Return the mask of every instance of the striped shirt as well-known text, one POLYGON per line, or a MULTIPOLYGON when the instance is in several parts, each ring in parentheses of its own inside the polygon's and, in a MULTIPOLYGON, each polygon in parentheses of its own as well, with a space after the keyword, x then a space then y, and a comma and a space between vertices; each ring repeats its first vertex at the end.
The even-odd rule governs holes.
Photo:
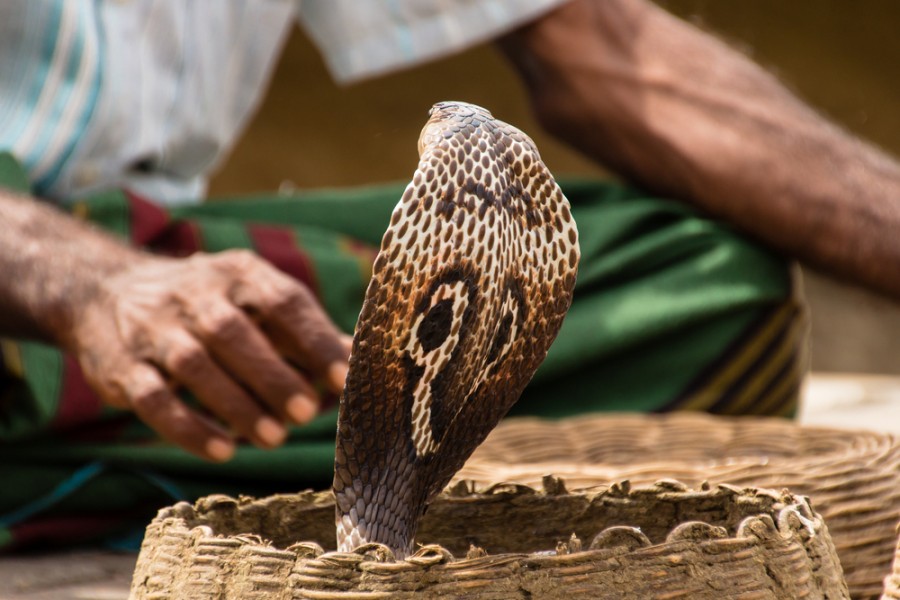
POLYGON ((322 52, 336 81, 350 82, 443 56, 499 34, 548 10, 566 0, 213 0, 5 0, 0 6, 0 149, 11 151, 24 164, 37 194, 60 202, 113 187, 126 187, 164 203, 191 202, 203 197, 209 172, 231 147, 260 100, 283 43, 293 23, 298 19, 322 52))

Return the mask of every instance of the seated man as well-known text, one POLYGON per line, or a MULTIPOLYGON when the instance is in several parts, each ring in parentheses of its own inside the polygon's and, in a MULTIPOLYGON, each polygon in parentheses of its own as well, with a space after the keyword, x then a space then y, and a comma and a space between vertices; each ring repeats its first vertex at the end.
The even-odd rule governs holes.
MULTIPOLYGON (((209 169, 229 146, 255 105, 293 16, 293 4, 276 2, 203 5, 134 1, 126 5, 23 1, 6 4, 0 55, 13 67, 0 71, 0 138, 9 153, 0 160, 0 271, 0 331, 3 335, 0 422, 6 488, 0 499, 0 548, 137 532, 160 504, 214 492, 255 494, 327 486, 332 476, 335 400, 346 375, 348 344, 377 244, 403 186, 237 202, 198 204, 209 169), (36 197, 68 207, 75 219, 36 197)), ((418 3, 414 13, 392 11, 378 3, 324 0, 302 3, 299 13, 339 80, 352 80, 434 57, 492 36, 522 75, 542 124, 590 157, 613 167, 642 189, 582 181, 561 181, 581 231, 582 261, 573 306, 554 347, 514 412, 558 416, 598 410, 705 410, 718 413, 793 414, 805 365, 803 313, 783 252, 894 296, 900 293, 889 267, 896 252, 900 168, 887 157, 829 125, 785 91, 773 78, 729 48, 643 0, 565 0, 439 3, 418 3)))

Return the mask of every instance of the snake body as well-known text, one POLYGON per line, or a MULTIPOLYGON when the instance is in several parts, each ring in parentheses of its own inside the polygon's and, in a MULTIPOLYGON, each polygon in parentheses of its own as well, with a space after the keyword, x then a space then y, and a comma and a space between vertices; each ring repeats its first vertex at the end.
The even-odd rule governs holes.
POLYGON ((346 386, 341 398, 336 445, 334 485, 338 550, 349 551, 370 541, 385 544, 400 558, 411 553, 418 521, 432 500, 516 401, 554 341, 571 301, 579 258, 578 235, 568 202, 545 165, 531 139, 514 127, 496 119, 484 108, 464 103, 436 103, 419 138, 419 166, 393 213, 376 259, 355 334, 346 386))

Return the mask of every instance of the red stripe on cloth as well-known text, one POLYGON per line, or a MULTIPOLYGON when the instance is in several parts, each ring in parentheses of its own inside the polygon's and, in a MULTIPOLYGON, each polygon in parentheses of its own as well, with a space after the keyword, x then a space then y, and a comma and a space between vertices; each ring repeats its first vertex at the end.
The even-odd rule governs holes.
MULTIPOLYGON (((133 436, 126 438, 129 429, 137 418, 130 412, 115 416, 104 416, 102 420, 91 423, 87 423, 75 428, 60 433, 59 438, 69 443, 108 443, 112 442, 135 443, 148 440, 135 440, 133 436)), ((153 436, 152 441, 158 441, 158 436, 153 436)))
POLYGON ((101 414, 103 406, 102 402, 89 386, 78 363, 72 355, 64 355, 62 386, 56 413, 50 426, 55 430, 67 429, 77 425, 93 421, 101 414))
POLYGON ((166 210, 162 207, 130 191, 126 191, 130 209, 131 241, 138 246, 144 246, 155 252, 171 256, 182 257, 190 255, 202 249, 202 239, 196 223, 181 220, 173 221, 166 210))
POLYGON ((319 290, 314 267, 309 256, 300 249, 296 241, 293 231, 282 227, 262 225, 249 225, 248 231, 256 250, 260 255, 282 271, 307 285, 314 294, 319 298, 319 290))
POLYGON ((197 224, 189 221, 177 221, 171 223, 169 227, 155 240, 149 246, 151 250, 158 253, 176 257, 185 257, 202 250, 202 238, 197 224))
POLYGON ((10 545, 3 547, 3 551, 22 549, 30 547, 45 548, 50 545, 68 544, 96 539, 121 528, 122 523, 127 521, 128 515, 115 513, 110 515, 81 515, 69 517, 44 517, 11 527, 12 541, 10 545))
POLYGON ((125 193, 129 203, 131 240, 136 246, 144 246, 149 244, 162 233, 166 230, 169 223, 169 215, 163 208, 131 192, 126 190, 125 193))

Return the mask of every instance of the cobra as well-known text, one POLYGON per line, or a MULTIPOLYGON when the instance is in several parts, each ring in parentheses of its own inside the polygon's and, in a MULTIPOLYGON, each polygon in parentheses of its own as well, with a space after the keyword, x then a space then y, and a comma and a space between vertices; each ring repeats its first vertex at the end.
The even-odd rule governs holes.
POLYGON ((412 552, 417 524, 428 505, 521 395, 557 334, 571 302, 580 254, 577 230, 566 199, 528 136, 480 107, 459 101, 435 104, 418 140, 419 162, 413 178, 393 212, 375 262, 354 338, 347 381, 341 400, 336 443, 334 487, 338 549, 346 552, 371 541, 387 545, 399 559, 412 552))

